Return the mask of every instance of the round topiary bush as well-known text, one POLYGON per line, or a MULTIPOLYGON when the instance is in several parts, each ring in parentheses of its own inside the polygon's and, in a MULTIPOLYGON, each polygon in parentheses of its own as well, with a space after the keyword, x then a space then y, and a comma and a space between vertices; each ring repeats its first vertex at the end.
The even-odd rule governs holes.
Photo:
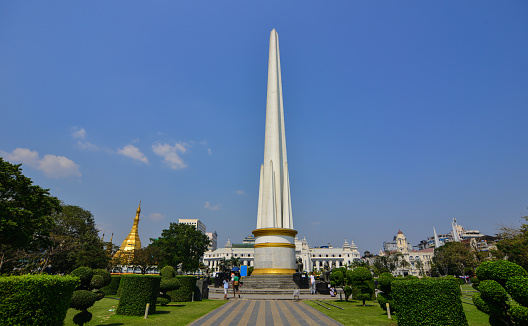
POLYGON ((112 279, 111 273, 104 269, 93 269, 93 274, 95 275, 99 275, 103 277, 103 286, 99 288, 101 288, 107 286, 111 283, 112 279))
POLYGON ((168 278, 174 278, 177 274, 175 269, 171 266, 164 266, 160 271, 160 275, 163 279, 168 278))
POLYGON ((87 267, 79 267, 71 272, 70 276, 74 276, 79 278, 81 283, 78 289, 89 289, 90 287, 90 283, 93 276, 93 272, 91 268, 87 267))
POLYGON ((516 305, 512 305, 509 310, 510 315, 512 316, 512 320, 518 325, 528 325, 528 308, 523 306, 516 305))
POLYGON ((476 290, 478 290, 478 286, 480 282, 480 280, 476 277, 472 277, 470 278, 471 286, 476 290))
POLYGON ((528 307, 528 277, 517 276, 511 278, 506 282, 505 287, 508 292, 512 297, 516 301, 520 304, 528 307))
POLYGON ((525 269, 518 265, 512 262, 503 260, 496 261, 487 261, 482 263, 478 266, 476 270, 476 274, 477 278, 481 281, 488 280, 493 280, 504 286, 509 278, 517 276, 523 276, 528 277, 528 273, 525 269))
POLYGON ((91 280, 90 284, 90 288, 95 289, 99 289, 103 287, 104 285, 104 280, 102 276, 100 275, 94 275, 91 280))
POLYGON ((87 323, 92 319, 92 315, 89 311, 85 310, 84 310, 74 316, 73 321, 76 325, 81 325, 81 326, 87 323))
POLYGON ((483 280, 479 286, 479 290, 483 299, 489 302, 498 303, 505 302, 508 300, 508 296, 506 290, 497 282, 493 280, 483 280))
POLYGON ((92 306, 97 301, 97 297, 96 294, 91 291, 87 290, 78 290, 74 292, 70 303, 70 307, 79 310, 86 310, 92 306))
POLYGON ((171 300, 170 296, 166 294, 162 295, 160 295, 157 299, 157 304, 163 306, 167 305, 171 300))
POLYGON ((160 285, 160 291, 165 293, 168 291, 172 291, 176 290, 181 286, 180 281, 176 278, 168 279, 164 279, 162 278, 160 285))
POLYGON ((379 290, 386 294, 390 294, 391 290, 391 284, 394 278, 394 277, 391 273, 387 272, 385 272, 380 275, 378 279, 378 284, 379 290))

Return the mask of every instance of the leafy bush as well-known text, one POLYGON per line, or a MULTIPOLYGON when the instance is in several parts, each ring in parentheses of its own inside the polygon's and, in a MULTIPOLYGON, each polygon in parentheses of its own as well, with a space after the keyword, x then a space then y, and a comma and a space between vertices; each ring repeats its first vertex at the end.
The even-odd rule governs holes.
POLYGON ((92 291, 86 290, 78 290, 73 293, 72 299, 71 297, 70 307, 81 311, 86 310, 92 306, 97 300, 96 295, 92 291))
POLYGON ((112 275, 107 270, 103 269, 93 269, 94 276, 95 275, 99 275, 103 277, 103 286, 99 287, 100 288, 107 286, 111 283, 112 277, 112 275))
POLYGON ((456 283, 451 280, 435 279, 396 279, 391 283, 392 295, 398 316, 398 326, 413 325, 450 325, 457 326, 468 325, 462 306, 460 288, 456 283))
POLYGON ((116 295, 118 290, 121 277, 120 275, 111 275, 111 282, 106 286, 101 289, 105 294, 106 295, 116 295))
POLYGON ((528 325, 528 272, 518 265, 512 262, 500 260, 501 261, 490 261, 481 263, 477 268, 476 272, 480 282, 478 286, 480 293, 473 295, 473 301, 477 309, 489 315, 489 321, 491 325, 528 325), (510 301, 509 294, 513 300, 510 301))
POLYGON ((0 324, 5 326, 18 325, 39 325, 48 326, 63 325, 72 295, 75 288, 80 282, 77 277, 65 276, 33 275, 26 275, 22 276, 0 277, 0 324))
POLYGON ((69 275, 74 276, 79 278, 81 283, 78 289, 89 289, 90 287, 90 283, 93 276, 93 271, 91 268, 87 267, 79 267, 71 272, 69 275))
POLYGON ((71 307, 81 311, 73 319, 74 323, 81 326, 90 321, 92 314, 86 310, 93 305, 96 301, 100 300, 105 296, 104 292, 100 290, 103 286, 107 285, 109 272, 101 269, 92 270, 90 267, 80 267, 71 272, 71 274, 80 278, 81 283, 73 294, 71 307), (93 289, 97 291, 92 292, 93 289))
POLYGON ((365 300, 371 300, 373 296, 374 290, 373 276, 368 268, 364 267, 357 267, 351 272, 350 278, 354 288, 358 290, 356 296, 355 294, 354 299, 361 300, 363 301, 363 306, 365 306, 365 300))
POLYGON ((508 296, 506 290, 497 282, 493 280, 485 280, 480 283, 479 287, 482 299, 488 302, 497 303, 504 302, 508 300, 508 296))
POLYGON ((470 280, 472 287, 476 290, 478 290, 478 288, 480 281, 477 277, 471 277, 470 280))
POLYGON ((482 263, 477 267, 476 271, 476 275, 479 280, 494 280, 503 286, 504 286, 509 278, 516 276, 521 276, 528 277, 528 272, 518 265, 512 262, 503 260, 496 261, 487 261, 482 263))
POLYGON ((187 302, 192 301, 192 296, 194 292, 196 285, 197 278, 193 276, 176 276, 176 279, 180 282, 180 286, 177 290, 171 291, 168 293, 171 297, 171 301, 176 302, 187 302))
POLYGON ((380 275, 378 279, 378 286, 380 290, 381 291, 386 294, 390 294, 391 290, 391 284, 394 279, 394 277, 391 273, 387 272, 385 272, 380 275))
POLYGON ((391 294, 392 291, 391 286, 392 281, 396 278, 389 272, 385 272, 380 275, 378 279, 378 287, 382 293, 378 293, 377 300, 382 310, 386 311, 386 303, 389 303, 390 311, 394 312, 395 308, 393 300, 391 294))
POLYGON ((100 275, 94 275, 91 280, 90 284, 90 288, 94 289, 98 289, 102 288, 104 284, 104 280, 102 276, 100 275))
POLYGON ((528 277, 521 276, 517 276, 511 278, 506 282, 505 287, 508 292, 511 295, 513 299, 523 306, 528 307, 528 277))
POLYGON ((122 315, 141 316, 145 313, 146 304, 149 303, 149 313, 154 313, 156 310, 156 303, 159 293, 161 277, 154 275, 123 275, 121 279, 121 295, 116 313, 122 315))
POLYGON ((160 275, 163 279, 170 278, 174 278, 177 274, 175 269, 171 266, 164 266, 160 271, 160 275))
POLYGON ((512 316, 512 319, 516 325, 528 325, 528 308, 524 306, 513 305, 509 310, 510 315, 512 316))

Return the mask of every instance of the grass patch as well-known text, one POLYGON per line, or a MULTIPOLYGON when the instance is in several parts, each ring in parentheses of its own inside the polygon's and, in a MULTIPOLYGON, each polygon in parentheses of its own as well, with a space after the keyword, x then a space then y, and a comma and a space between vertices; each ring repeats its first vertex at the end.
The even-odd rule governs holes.
MULTIPOLYGON (((333 307, 329 310, 322 308, 313 301, 303 301, 307 304, 333 319, 347 326, 359 326, 388 325, 397 326, 397 319, 394 315, 392 320, 388 319, 386 313, 382 311, 376 301, 367 301, 367 306, 363 307, 361 302, 352 300, 347 302, 343 301, 328 301, 328 302, 340 307, 344 308, 344 311, 333 307)), ((489 325, 488 318, 489 316, 478 310, 474 305, 467 304, 463 304, 463 306, 469 326, 476 326, 489 325)))
POLYGON ((313 301, 303 301, 307 304, 333 319, 345 325, 369 326, 372 325, 389 325, 396 326, 397 324, 396 319, 388 319, 386 313, 380 308, 378 303, 374 301, 367 301, 365 307, 363 306, 361 301, 349 300, 348 302, 344 301, 327 301, 339 307, 341 307, 345 310, 338 309, 333 307, 329 310, 322 308, 313 301))
MULTIPOLYGON (((114 315, 117 308, 118 300, 106 297, 101 300, 96 302, 88 311, 92 313, 92 320, 84 325, 91 326, 101 326, 105 325, 110 326, 133 325, 186 325, 215 309, 229 301, 219 300, 207 300, 191 302, 172 302, 166 306, 157 306, 155 314, 149 315, 147 319, 142 317, 137 317, 114 315)), ((69 309, 64 324, 66 326, 76 326, 73 322, 73 318, 79 311, 73 309, 69 309)))

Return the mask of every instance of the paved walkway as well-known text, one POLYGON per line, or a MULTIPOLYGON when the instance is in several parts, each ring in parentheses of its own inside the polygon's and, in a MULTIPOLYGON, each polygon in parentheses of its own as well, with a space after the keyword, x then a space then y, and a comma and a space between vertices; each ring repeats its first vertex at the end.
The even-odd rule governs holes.
POLYGON ((337 326, 341 324, 314 309, 301 301, 281 300, 258 300, 230 299, 229 302, 190 324, 193 326, 238 326, 246 325, 265 326, 285 326, 290 325, 301 326, 324 325, 337 326))

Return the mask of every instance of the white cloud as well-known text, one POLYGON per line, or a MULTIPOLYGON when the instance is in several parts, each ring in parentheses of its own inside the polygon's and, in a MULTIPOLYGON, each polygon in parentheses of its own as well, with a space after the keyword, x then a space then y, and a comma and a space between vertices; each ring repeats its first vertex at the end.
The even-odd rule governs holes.
POLYGON ((212 151, 211 148, 208 148, 207 150, 209 155, 212 155, 212 151))
POLYGON ((155 221, 159 221, 165 219, 165 216, 160 213, 152 213, 147 217, 151 220, 155 221))
POLYGON ((218 210, 220 209, 222 205, 220 204, 216 204, 218 205, 211 206, 210 202, 206 201, 204 207, 206 208, 213 211, 218 210))
POLYGON ((77 144, 80 149, 87 150, 95 151, 98 150, 98 147, 95 145, 87 141, 78 141, 77 144))
POLYGON ((168 144, 154 144, 152 147, 153 152, 159 156, 163 157, 163 162, 168 165, 171 169, 178 170, 187 167, 187 165, 179 155, 179 153, 183 154, 187 151, 186 146, 189 146, 185 143, 180 142, 172 146, 168 144))
POLYGON ((76 127, 72 127, 72 134, 71 134, 73 138, 80 139, 84 140, 86 137, 86 130, 83 128, 76 127))
POLYGON ((128 157, 146 164, 150 164, 147 158, 138 148, 130 144, 129 144, 124 147, 120 149, 117 150, 117 153, 128 157))
POLYGON ((74 139, 78 139, 77 146, 79 148, 83 150, 87 150, 94 151, 98 150, 97 146, 87 141, 85 141, 87 134, 85 129, 83 128, 77 127, 73 127, 71 128, 72 132, 71 135, 74 139))
POLYGON ((242 190, 238 190, 237 189, 236 194, 240 195, 244 195, 246 193, 242 190))
POLYGON ((8 161, 25 164, 43 172, 47 177, 56 178, 77 177, 81 177, 81 174, 79 170, 79 166, 70 159, 66 157, 47 154, 41 160, 37 151, 32 151, 26 148, 18 148, 9 153, 0 150, 0 154, 8 160, 8 161))
POLYGON ((310 225, 312 226, 316 226, 320 224, 320 222, 318 221, 314 222, 311 222, 310 225))

